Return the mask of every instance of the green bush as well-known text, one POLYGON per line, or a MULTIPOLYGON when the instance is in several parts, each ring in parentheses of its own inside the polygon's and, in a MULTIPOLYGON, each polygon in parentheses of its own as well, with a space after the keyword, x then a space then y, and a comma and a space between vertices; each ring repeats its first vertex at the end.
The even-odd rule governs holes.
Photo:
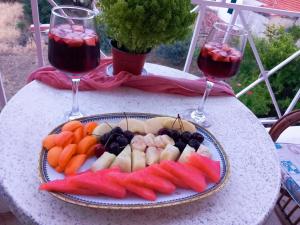
POLYGON ((191 3, 190 5, 190 0, 138 0, 101 0, 99 3, 102 10, 101 18, 106 25, 107 23, 108 33, 111 38, 117 41, 118 47, 133 53, 144 53, 149 49, 162 44, 174 43, 175 41, 184 39, 189 32, 189 28, 194 22, 195 15, 190 13, 191 3))
MULTIPOLYGON (((261 58, 264 65, 267 70, 272 68, 292 54, 297 50, 298 50, 295 44, 293 33, 286 32, 282 27, 277 28, 273 27, 269 27, 266 34, 267 38, 255 38, 255 42, 261 58)), ((300 78, 299 74, 300 68, 300 59, 298 58, 286 66, 270 77, 270 82, 274 92, 281 111, 284 112, 290 103, 295 94, 299 88, 300 78)), ((259 117, 276 116, 276 112, 273 105, 264 82, 260 84, 244 95, 239 99, 246 105, 259 117)), ((247 45, 245 50, 244 59, 238 75, 232 80, 232 85, 236 93, 254 81, 259 76, 259 70, 249 45, 247 45)), ((300 107, 299 103, 296 107, 300 107)))

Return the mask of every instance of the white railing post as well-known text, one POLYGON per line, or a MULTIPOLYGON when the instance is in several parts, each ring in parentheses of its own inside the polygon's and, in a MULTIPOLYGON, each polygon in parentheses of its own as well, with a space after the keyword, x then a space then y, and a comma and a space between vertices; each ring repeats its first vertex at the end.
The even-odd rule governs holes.
POLYGON ((206 6, 203 4, 204 5, 199 5, 200 9, 199 9, 198 13, 194 30, 190 45, 187 57, 183 71, 188 72, 189 69, 192 62, 193 57, 195 49, 199 35, 201 26, 205 15, 206 6))
POLYGON ((40 26, 39 13, 38 8, 38 4, 37 0, 31 0, 32 18, 33 18, 35 37, 35 41, 37 49, 38 66, 41 67, 44 65, 43 51, 42 46, 41 37, 40 26))
POLYGON ((284 114, 285 115, 291 112, 296 105, 300 98, 300 89, 299 89, 292 101, 284 114))
POLYGON ((240 15, 241 21, 243 25, 248 32, 248 40, 255 57, 257 63, 259 67, 260 72, 265 82, 270 95, 274 106, 276 111, 279 118, 282 117, 277 101, 268 78, 267 76, 267 72, 264 67, 261 60, 253 39, 251 35, 249 27, 246 21, 242 11, 241 10, 240 15))

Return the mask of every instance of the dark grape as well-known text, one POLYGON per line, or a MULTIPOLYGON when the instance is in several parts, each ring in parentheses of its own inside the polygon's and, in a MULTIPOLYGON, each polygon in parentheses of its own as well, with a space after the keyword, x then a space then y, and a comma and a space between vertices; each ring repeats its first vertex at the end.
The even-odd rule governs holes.
POLYGON ((196 132, 192 134, 191 138, 196 140, 200 142, 200 145, 204 140, 204 138, 202 134, 196 132))
POLYGON ((123 134, 124 133, 122 129, 123 128, 118 127, 116 127, 112 129, 111 132, 113 134, 123 134))
POLYGON ((180 150, 181 154, 186 146, 186 142, 185 144, 180 138, 176 143, 175 141, 175 146, 180 150))
POLYGON ((188 143, 191 138, 192 134, 190 132, 186 131, 181 134, 181 138, 183 142, 188 143))
POLYGON ((108 132, 109 133, 105 133, 105 134, 101 136, 100 141, 104 146, 108 141, 111 134, 108 132))
POLYGON ((128 130, 124 132, 124 136, 127 138, 128 142, 129 143, 130 143, 134 136, 134 133, 128 130))
POLYGON ((179 131, 175 130, 171 130, 170 133, 171 134, 167 136, 170 136, 175 142, 180 138, 180 134, 179 131))
POLYGON ((95 153, 97 158, 99 158, 105 151, 105 149, 103 145, 101 144, 97 144, 95 147, 95 153))
POLYGON ((122 136, 117 137, 116 140, 116 142, 120 145, 118 146, 124 147, 128 145, 128 141, 126 137, 122 135, 122 136))
POLYGON ((158 132, 158 135, 166 135, 170 136, 171 132, 170 129, 165 128, 161 128, 158 132))
POLYGON ((192 147, 197 150, 199 148, 200 144, 200 142, 194 139, 191 139, 188 143, 188 145, 192 147))
POLYGON ((112 142, 108 147, 107 149, 108 151, 109 152, 116 155, 117 156, 122 150, 117 142, 112 142))

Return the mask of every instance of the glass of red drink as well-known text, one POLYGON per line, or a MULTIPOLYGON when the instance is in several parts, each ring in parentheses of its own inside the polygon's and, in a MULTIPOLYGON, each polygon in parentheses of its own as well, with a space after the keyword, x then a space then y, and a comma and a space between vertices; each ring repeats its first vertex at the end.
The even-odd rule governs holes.
POLYGON ((66 114, 66 120, 72 120, 83 116, 79 109, 78 98, 78 89, 80 80, 83 75, 97 67, 100 62, 100 41, 95 29, 95 13, 89 9, 72 6, 60 6, 52 8, 49 35, 48 58, 51 65, 60 70, 70 78, 72 82, 72 87, 73 99, 72 110, 66 114))
POLYGON ((224 80, 228 79, 232 77, 238 72, 240 64, 243 58, 243 54, 247 39, 247 32, 243 28, 236 25, 232 25, 225 23, 215 23, 206 40, 200 51, 199 56, 197 61, 199 69, 202 71, 206 79, 206 89, 202 99, 201 103, 197 109, 189 110, 188 115, 192 119, 199 124, 205 127, 208 127, 212 124, 208 121, 204 112, 204 106, 208 96, 210 92, 213 87, 215 82, 224 80))

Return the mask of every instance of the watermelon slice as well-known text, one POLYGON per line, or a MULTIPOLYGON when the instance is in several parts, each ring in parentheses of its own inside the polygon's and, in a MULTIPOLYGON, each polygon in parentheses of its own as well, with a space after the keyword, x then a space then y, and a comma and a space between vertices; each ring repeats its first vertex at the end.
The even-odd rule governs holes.
POLYGON ((168 180, 178 187, 183 188, 188 188, 188 186, 183 182, 175 176, 170 173, 167 171, 161 168, 159 164, 154 164, 146 168, 147 172, 156 176, 158 176, 164 178, 168 180))
POLYGON ((90 195, 94 196, 98 194, 97 192, 80 188, 76 187, 75 185, 71 184, 69 180, 65 179, 63 180, 56 180, 46 183, 41 184, 39 188, 41 190, 43 190, 53 192, 59 192, 72 194, 83 195, 90 195))
POLYGON ((74 185, 79 188, 97 192, 104 195, 117 198, 123 198, 126 196, 126 192, 125 188, 111 181, 101 174, 101 176, 100 176, 96 174, 92 174, 88 175, 70 178, 70 183, 74 185))
POLYGON ((183 164, 174 162, 172 161, 165 161, 161 163, 161 167, 170 173, 179 178, 192 189, 198 192, 203 192, 206 188, 207 184, 206 184, 204 176, 202 174, 195 170, 190 169, 190 168, 183 164))
POLYGON ((156 200, 156 195, 154 191, 148 188, 135 184, 128 180, 127 181, 127 177, 130 175, 126 173, 115 172, 113 172, 106 175, 106 177, 110 179, 112 181, 124 187, 129 191, 134 194, 147 200, 153 201, 156 200))
POLYGON ((145 170, 135 172, 128 175, 125 181, 127 183, 132 183, 143 187, 148 188, 161 193, 166 194, 170 194, 174 192, 176 188, 171 182, 164 178, 157 176, 151 174, 145 170))
POLYGON ((220 179, 220 161, 219 163, 216 161, 209 159, 208 157, 202 156, 196 153, 194 153, 189 157, 188 164, 195 167, 198 169, 203 172, 204 175, 211 181, 215 183, 217 183, 220 179))

